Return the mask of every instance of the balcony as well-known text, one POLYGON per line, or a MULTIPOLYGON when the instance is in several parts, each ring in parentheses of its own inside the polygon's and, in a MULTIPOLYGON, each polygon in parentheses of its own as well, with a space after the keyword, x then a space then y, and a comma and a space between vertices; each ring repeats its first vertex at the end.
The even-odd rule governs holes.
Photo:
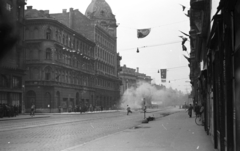
POLYGON ((190 3, 192 9, 199 10, 203 10, 205 5, 205 0, 191 0, 190 3))

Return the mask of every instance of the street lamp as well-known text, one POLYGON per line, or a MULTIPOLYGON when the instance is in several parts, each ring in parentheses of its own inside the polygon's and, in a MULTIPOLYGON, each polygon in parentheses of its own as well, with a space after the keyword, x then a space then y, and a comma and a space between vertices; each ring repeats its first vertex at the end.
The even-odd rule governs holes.
POLYGON ((145 103, 146 105, 145 98, 143 98, 143 99, 143 107, 144 117, 145 120, 146 116, 146 106, 145 103))

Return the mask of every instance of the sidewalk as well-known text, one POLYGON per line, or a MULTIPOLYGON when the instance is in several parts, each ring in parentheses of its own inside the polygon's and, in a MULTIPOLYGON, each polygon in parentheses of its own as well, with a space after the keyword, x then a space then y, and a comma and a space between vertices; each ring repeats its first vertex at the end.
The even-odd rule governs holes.
MULTIPOLYGON (((53 115, 78 115, 81 113, 77 112, 63 112, 61 113, 35 113, 35 116, 32 117, 28 114, 30 113, 24 113, 19 115, 15 117, 6 117, 0 118, 0 121, 15 120, 27 119, 36 118, 45 118, 49 117, 53 115)), ((89 114, 104 113, 114 112, 118 112, 118 110, 103 110, 105 111, 101 111, 85 112, 81 114, 89 114)))
POLYGON ((205 133, 203 126, 197 126, 195 123, 195 118, 189 118, 185 111, 181 111, 171 115, 151 121, 147 124, 142 124, 132 129, 125 130, 121 132, 117 133, 98 139, 94 140, 90 142, 73 147, 63 150, 66 151, 114 151, 175 151, 216 151, 214 148, 209 136, 205 133))

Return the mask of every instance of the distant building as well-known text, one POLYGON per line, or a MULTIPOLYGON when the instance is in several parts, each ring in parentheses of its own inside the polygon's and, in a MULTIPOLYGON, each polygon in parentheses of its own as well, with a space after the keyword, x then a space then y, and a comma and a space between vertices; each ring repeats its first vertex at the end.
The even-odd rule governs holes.
POLYGON ((136 77, 137 75, 137 82, 141 83, 142 82, 149 83, 150 85, 152 80, 151 77, 146 75, 147 74, 139 73, 139 68, 137 68, 136 77))
POLYGON ((0 61, 0 104, 5 104, 18 106, 21 113, 22 108, 23 102, 22 103, 24 85, 23 78, 25 72, 23 66, 22 54, 23 50, 23 39, 24 33, 23 35, 24 23, 24 7, 26 4, 25 0, 1 0, 0 5, 1 8, 0 25, 1 40, 0 45, 1 52, 0 61))
POLYGON ((120 87, 120 91, 121 97, 127 89, 132 87, 136 87, 137 85, 137 81, 136 70, 128 67, 125 64, 123 67, 122 65, 122 70, 119 74, 120 79, 121 77, 122 82, 121 89, 120 87))
POLYGON ((95 61, 94 65, 95 73, 95 90, 96 94, 94 99, 97 101, 97 106, 101 106, 107 109, 117 104, 120 98, 120 89, 121 81, 118 77, 118 72, 121 70, 120 65, 121 56, 117 52, 117 39, 116 35, 117 31, 117 26, 115 17, 112 13, 111 8, 105 0, 92 0, 87 9, 84 15, 77 9, 70 8, 68 13, 65 8, 62 13, 51 14, 51 16, 75 31, 82 34, 91 40, 95 42, 96 45, 94 49, 94 57, 95 61))
POLYGON ((151 79, 152 81, 151 77, 146 75, 147 74, 139 73, 139 68, 136 69, 130 68, 125 65, 121 67, 122 69, 123 70, 119 73, 119 77, 120 77, 122 81, 122 85, 120 90, 121 94, 121 97, 127 89, 132 87, 135 88, 136 88, 138 83, 145 83, 143 82, 151 84, 151 79))
POLYGON ((61 107, 63 111, 73 111, 76 106, 88 106, 96 104, 94 97, 95 97, 94 80, 95 82, 94 63, 94 51, 95 43, 85 37, 81 34, 68 27, 52 17, 49 13, 49 11, 45 11, 33 9, 32 6, 28 6, 25 15, 25 46, 24 65, 27 71, 25 78, 25 106, 28 112, 32 103, 36 105, 37 112, 57 112, 59 107, 61 107))

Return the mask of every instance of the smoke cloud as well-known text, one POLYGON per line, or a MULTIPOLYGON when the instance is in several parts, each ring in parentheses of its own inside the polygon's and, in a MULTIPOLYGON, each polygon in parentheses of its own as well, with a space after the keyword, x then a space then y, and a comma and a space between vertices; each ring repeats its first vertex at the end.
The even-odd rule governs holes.
POLYGON ((143 104, 143 101, 144 99, 146 103, 144 104, 148 107, 150 107, 154 105, 161 106, 170 106, 183 105, 187 100, 187 95, 186 95, 181 92, 177 90, 173 90, 172 88, 166 88, 165 86, 161 85, 152 85, 148 83, 145 83, 139 82, 136 87, 132 87, 126 90, 123 95, 121 99, 121 108, 125 108, 128 106, 127 105, 134 109, 142 108, 143 104))

